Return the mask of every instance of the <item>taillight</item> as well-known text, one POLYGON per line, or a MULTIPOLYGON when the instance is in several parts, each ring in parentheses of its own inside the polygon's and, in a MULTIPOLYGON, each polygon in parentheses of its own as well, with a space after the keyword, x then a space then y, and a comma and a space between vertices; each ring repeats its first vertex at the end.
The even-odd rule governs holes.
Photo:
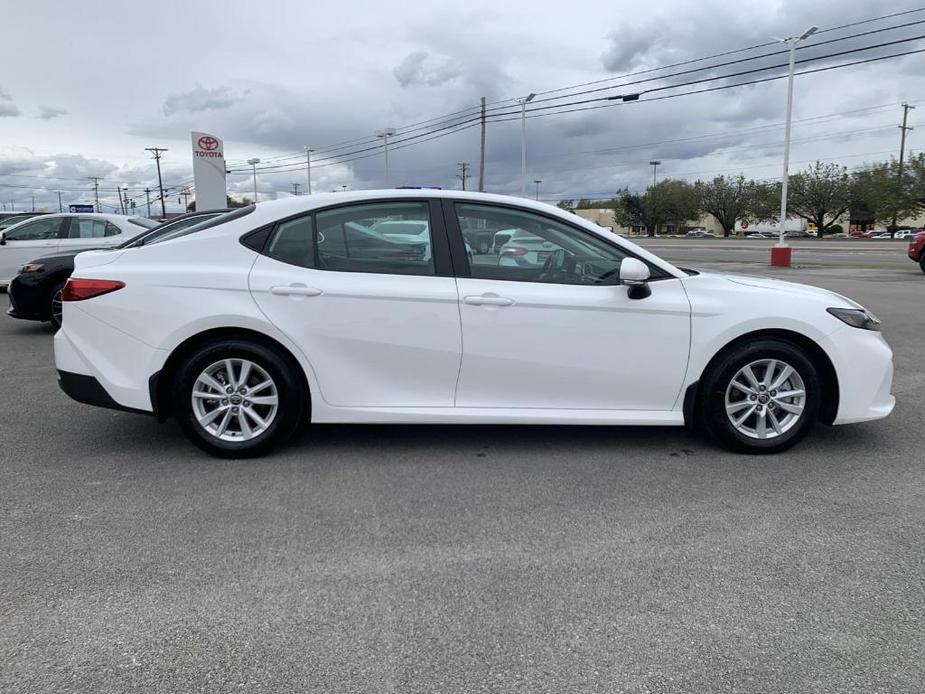
POLYGON ((125 283, 120 281, 76 278, 69 278, 62 292, 61 301, 80 301, 92 298, 115 291, 124 287, 125 283))
POLYGON ((525 255, 528 251, 526 249, 517 247, 513 247, 509 248, 503 249, 502 254, 504 255, 517 256, 521 256, 525 255))

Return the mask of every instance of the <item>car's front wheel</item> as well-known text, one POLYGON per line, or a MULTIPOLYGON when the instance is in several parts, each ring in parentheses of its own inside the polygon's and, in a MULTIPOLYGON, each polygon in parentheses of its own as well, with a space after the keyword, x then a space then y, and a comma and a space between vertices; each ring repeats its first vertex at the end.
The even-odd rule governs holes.
POLYGON ((179 368, 173 394, 173 408, 182 429, 197 446, 216 456, 230 458, 251 457, 261 455, 283 443, 293 432, 301 420, 306 409, 307 397, 291 363, 274 349, 259 343, 241 340, 224 340, 204 346, 188 357, 179 368))
POLYGON ((751 453, 776 453, 787 449, 799 441, 809 430, 817 419, 821 401, 821 381, 814 365, 802 349, 786 341, 774 339, 763 339, 734 348, 720 357, 706 375, 701 400, 701 412, 706 429, 718 443, 732 450, 751 453))
POLYGON ((920 255, 919 261, 920 267, 923 273, 925 273, 925 250, 923 250, 920 255))

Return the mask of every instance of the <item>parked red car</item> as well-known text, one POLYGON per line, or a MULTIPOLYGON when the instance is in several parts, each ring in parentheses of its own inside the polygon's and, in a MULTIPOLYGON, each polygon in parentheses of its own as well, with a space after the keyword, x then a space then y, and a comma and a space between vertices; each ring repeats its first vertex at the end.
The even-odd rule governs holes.
POLYGON ((908 257, 912 260, 919 263, 923 272, 925 272, 925 230, 924 230, 917 233, 910 242, 908 249, 908 257))

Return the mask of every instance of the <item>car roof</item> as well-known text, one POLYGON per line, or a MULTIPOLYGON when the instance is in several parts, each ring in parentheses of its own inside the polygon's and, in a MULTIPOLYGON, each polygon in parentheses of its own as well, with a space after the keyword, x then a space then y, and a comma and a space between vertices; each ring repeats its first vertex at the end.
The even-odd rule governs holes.
POLYGON ((141 215, 127 215, 104 213, 89 212, 85 213, 77 212, 65 212, 61 213, 52 213, 42 215, 43 219, 51 218, 72 217, 78 216, 108 220, 112 221, 127 220, 132 218, 141 217, 141 215))
POLYGON ((405 199, 410 200, 450 200, 475 204, 482 203, 496 204, 535 211, 560 220, 611 240, 618 238, 622 244, 629 244, 633 253, 677 277, 686 277, 685 273, 664 259, 596 224, 570 212, 549 204, 517 196, 467 191, 457 191, 430 189, 378 189, 374 190, 350 191, 295 196, 255 203, 252 212, 223 224, 197 235, 201 240, 213 234, 219 235, 239 233, 243 227, 253 229, 320 208, 366 201, 377 201, 388 202, 405 199))

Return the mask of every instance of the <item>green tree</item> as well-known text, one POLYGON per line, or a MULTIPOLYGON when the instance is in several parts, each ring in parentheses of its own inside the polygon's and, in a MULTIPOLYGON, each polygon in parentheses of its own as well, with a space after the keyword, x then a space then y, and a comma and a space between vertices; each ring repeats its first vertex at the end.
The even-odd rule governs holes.
POLYGON ((852 180, 848 175, 846 167, 835 164, 825 164, 818 161, 806 169, 789 177, 788 208, 792 213, 814 224, 820 238, 850 207, 853 194, 852 180))
POLYGON ((659 225, 669 222, 674 222, 679 226, 685 221, 696 218, 699 214, 699 199, 693 186, 684 181, 666 179, 648 188, 644 194, 629 193, 628 188, 618 192, 617 197, 608 202, 608 207, 614 208, 616 221, 625 226, 645 227, 649 236, 654 236, 659 225))
POLYGON ((890 233, 895 233, 893 220, 913 216, 920 210, 919 203, 914 191, 914 172, 911 166, 905 167, 901 177, 897 160, 868 165, 852 175, 851 205, 852 217, 879 220, 889 220, 890 233))
POLYGON ((904 179, 909 187, 909 193, 915 201, 917 205, 916 214, 920 214, 925 213, 925 151, 914 156, 911 156, 904 170, 905 175, 904 179))
POLYGON ((686 181, 673 179, 666 179, 649 189, 647 193, 657 197, 658 203, 662 210, 667 221, 673 222, 678 231, 686 221, 699 219, 701 212, 699 195, 695 187, 686 181))
POLYGON ((772 216, 770 201, 774 192, 767 186, 761 185, 740 175, 728 177, 720 175, 709 181, 697 181, 694 186, 701 209, 715 218, 722 228, 724 237, 729 237, 735 229, 736 220, 749 218, 766 219, 772 216))

